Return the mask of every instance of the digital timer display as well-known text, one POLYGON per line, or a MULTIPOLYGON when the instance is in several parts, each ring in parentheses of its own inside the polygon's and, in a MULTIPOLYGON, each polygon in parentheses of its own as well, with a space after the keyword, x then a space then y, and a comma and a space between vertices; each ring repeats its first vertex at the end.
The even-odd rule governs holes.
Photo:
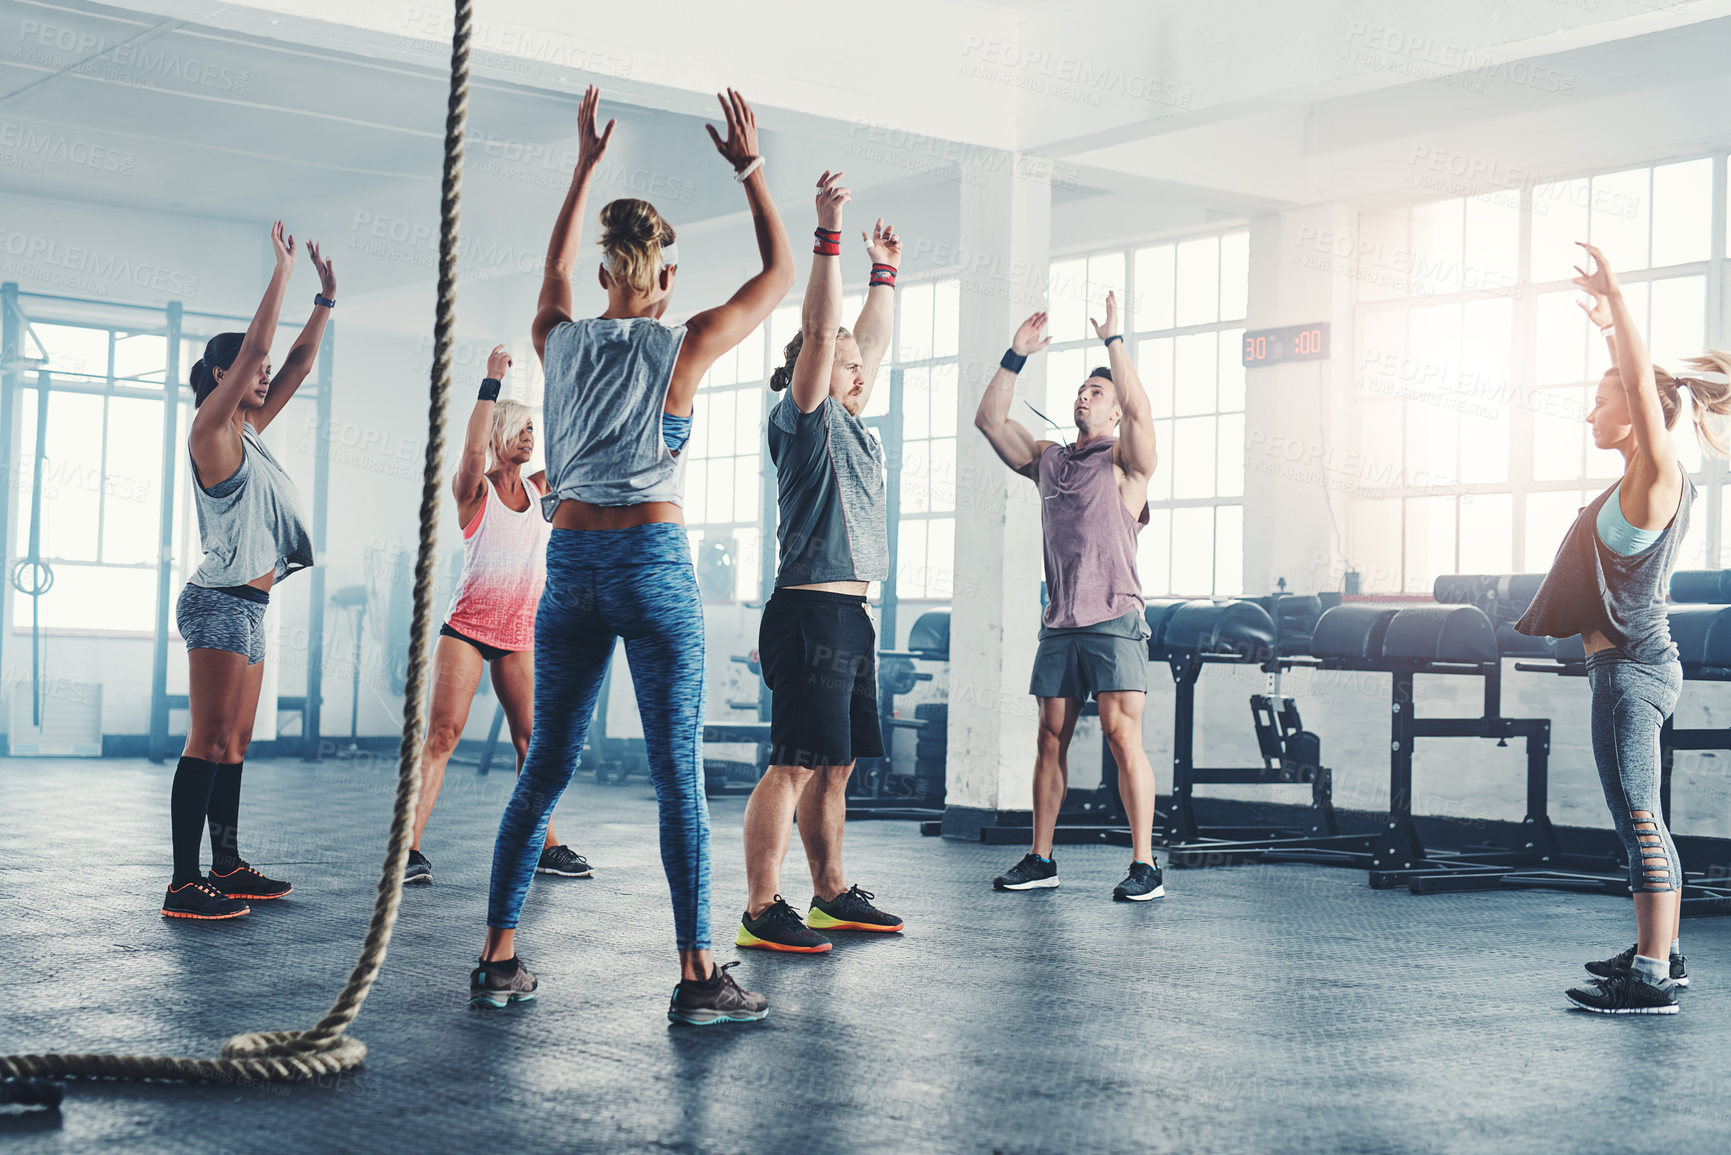
POLYGON ((1296 361, 1326 360, 1329 356, 1329 322, 1245 332, 1243 340, 1242 365, 1247 368, 1296 361))

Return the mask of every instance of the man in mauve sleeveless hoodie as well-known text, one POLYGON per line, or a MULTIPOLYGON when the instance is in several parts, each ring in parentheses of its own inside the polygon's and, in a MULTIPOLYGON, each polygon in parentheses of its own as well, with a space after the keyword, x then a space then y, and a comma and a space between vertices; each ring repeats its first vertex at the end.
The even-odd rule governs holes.
POLYGON ((1010 469, 1033 480, 1040 490, 1047 594, 1030 691, 1038 699, 1040 720, 1034 776, 1033 848, 1013 869, 993 881, 998 890, 1029 890, 1059 886, 1052 848, 1057 815, 1067 791, 1066 753, 1080 712, 1091 693, 1098 702, 1103 734, 1120 769, 1119 788, 1132 833, 1133 860, 1127 877, 1113 891, 1114 900, 1141 901, 1164 896, 1162 875, 1151 849, 1156 786, 1141 738, 1148 665, 1146 610, 1136 569, 1136 538, 1148 520, 1147 489, 1157 461, 1151 407, 1120 334, 1115 294, 1107 294, 1105 322, 1091 322, 1107 348, 1111 365, 1095 369, 1078 388, 1073 411, 1079 436, 1073 446, 1038 439, 1009 416, 1017 376, 1029 355, 1047 347, 1047 313, 1036 313, 1020 326, 979 404, 975 423, 1010 469))

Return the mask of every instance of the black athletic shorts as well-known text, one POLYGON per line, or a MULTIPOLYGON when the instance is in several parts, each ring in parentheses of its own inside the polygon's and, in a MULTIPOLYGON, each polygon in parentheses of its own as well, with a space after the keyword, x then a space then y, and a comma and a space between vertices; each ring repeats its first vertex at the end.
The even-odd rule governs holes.
POLYGON ((772 696, 770 764, 809 767, 848 765, 858 758, 881 757, 884 751, 878 713, 874 626, 862 597, 815 590, 778 589, 765 606, 760 627, 759 652, 763 676, 772 696))
POLYGON ((447 622, 440 627, 439 636, 451 638, 466 643, 476 649, 487 662, 493 662, 514 652, 480 642, 457 630, 447 622))

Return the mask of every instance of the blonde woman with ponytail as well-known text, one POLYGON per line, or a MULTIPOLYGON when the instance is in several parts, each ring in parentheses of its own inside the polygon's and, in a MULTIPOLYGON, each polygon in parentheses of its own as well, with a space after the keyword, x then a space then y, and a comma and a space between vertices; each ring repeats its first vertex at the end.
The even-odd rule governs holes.
POLYGON ((745 193, 763 266, 723 304, 697 313, 682 325, 665 325, 679 263, 674 230, 646 200, 613 200, 601 210, 603 260, 596 275, 609 303, 599 318, 574 319, 571 290, 590 187, 616 123, 597 129, 598 89, 588 89, 579 112, 579 154, 569 193, 555 220, 532 338, 545 370, 544 420, 548 494, 541 503, 553 527, 547 554, 547 581, 536 620, 534 725, 526 762, 502 819, 494 855, 485 945, 470 979, 470 1004, 499 1007, 536 996, 537 981, 515 955, 515 932, 549 815, 574 772, 615 643, 624 638, 660 813, 660 853, 672 896, 680 976, 667 1013, 674 1022, 697 1024, 758 1020, 767 1013, 767 999, 743 990, 711 956, 709 917, 710 836, 702 772, 704 661, 702 606, 682 516, 683 447, 689 434, 697 387, 714 361, 758 328, 795 279, 791 249, 765 180, 754 112, 735 91, 720 96, 727 136, 708 125, 709 135, 745 193))
MULTIPOLYGON (((463 569, 435 648, 428 730, 422 750, 423 775, 404 883, 424 885, 432 883, 432 868, 420 845, 441 788, 445 768, 463 734, 483 669, 488 669, 505 717, 520 773, 527 754, 533 724, 534 622, 546 575, 545 554, 550 529, 539 508, 546 489, 544 470, 524 479, 522 471, 534 455, 535 435, 530 408, 517 400, 499 398, 502 382, 513 362, 504 344, 493 348, 467 427, 453 487, 463 538, 463 569)), ((582 878, 593 876, 587 859, 558 842, 550 817, 535 870, 541 874, 582 878)))
MULTIPOLYGON (((1697 490, 1678 458, 1672 432, 1681 415, 1683 390, 1692 396, 1696 434, 1709 451, 1724 455, 1725 442, 1708 417, 1731 414, 1731 385, 1692 377, 1677 378, 1653 366, 1614 272, 1598 248, 1582 243, 1594 266, 1591 273, 1578 267, 1575 283, 1593 298, 1581 305, 1607 338, 1612 357, 1588 417, 1596 447, 1621 452, 1626 467, 1620 480, 1580 511, 1535 599, 1516 628, 1529 636, 1582 637, 1591 692, 1591 738, 1605 796, 1628 858, 1637 926, 1636 945, 1613 957, 1585 965, 1594 980, 1566 991, 1571 1003, 1585 1011, 1609 1014, 1675 1014, 1679 1009, 1677 990, 1689 984, 1678 937, 1683 869, 1663 815, 1660 792, 1660 732, 1681 694, 1682 670, 1669 630, 1665 601, 1697 490)), ((1723 374, 1731 364, 1726 354, 1711 351, 1689 363, 1702 371, 1723 374)))

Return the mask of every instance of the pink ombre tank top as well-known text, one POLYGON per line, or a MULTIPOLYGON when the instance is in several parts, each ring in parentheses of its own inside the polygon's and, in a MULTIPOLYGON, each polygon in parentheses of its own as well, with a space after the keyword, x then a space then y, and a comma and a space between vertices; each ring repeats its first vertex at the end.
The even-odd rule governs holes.
POLYGON ((1133 518, 1124 504, 1117 485, 1113 451, 1118 439, 1110 436, 1079 447, 1050 446, 1037 463, 1048 601, 1042 619, 1044 627, 1057 629, 1093 626, 1145 610, 1145 604, 1136 568, 1137 536, 1150 517, 1147 505, 1133 518))
POLYGON ((463 573, 447 614, 449 626, 477 642, 514 652, 533 649, 535 616, 546 576, 546 551, 552 528, 539 509, 534 484, 524 479, 530 498, 528 508, 520 512, 506 506, 488 478, 481 509, 464 529, 463 573))

